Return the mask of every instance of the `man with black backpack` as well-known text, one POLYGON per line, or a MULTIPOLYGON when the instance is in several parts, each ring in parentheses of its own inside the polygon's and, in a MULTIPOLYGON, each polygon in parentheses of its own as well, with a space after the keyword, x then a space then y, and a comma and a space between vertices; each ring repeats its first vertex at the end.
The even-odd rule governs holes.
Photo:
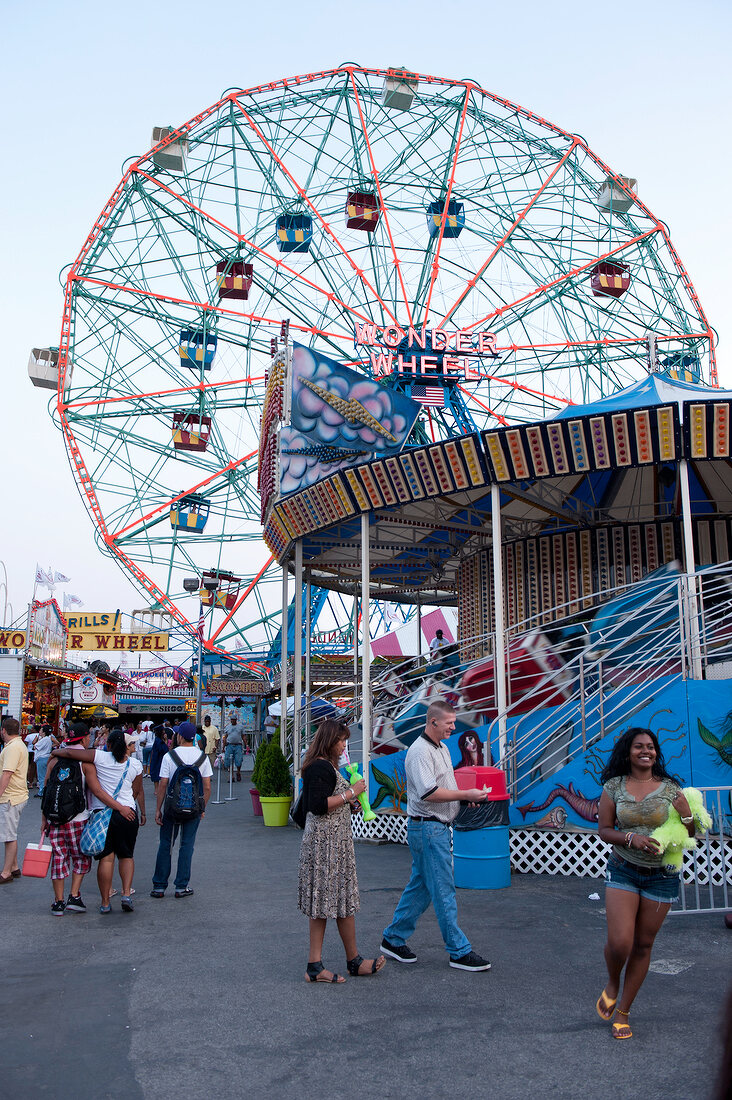
POLYGON ((152 898, 163 898, 167 887, 171 869, 171 849, 176 837, 180 831, 179 853, 175 881, 175 898, 190 897, 194 892, 189 886, 192 858, 196 834, 211 792, 212 766, 205 753, 195 745, 196 729, 191 722, 183 721, 178 728, 177 745, 162 760, 157 791, 156 823, 160 826, 160 838, 151 894, 152 898))
MULTIPOLYGON (((80 761, 67 758, 52 761, 50 771, 46 777, 41 804, 42 818, 42 830, 47 833, 52 849, 51 875, 54 897, 50 913, 62 916, 65 912, 86 913, 86 907, 81 897, 82 881, 91 868, 92 859, 80 851, 81 835, 89 815, 87 799, 87 786, 97 798, 114 809, 122 810, 122 806, 102 790, 92 766, 85 775, 80 761), (64 902, 65 880, 71 875, 71 890, 68 900, 64 902)), ((88 726, 82 722, 77 722, 70 727, 62 747, 88 748, 90 737, 88 726)))

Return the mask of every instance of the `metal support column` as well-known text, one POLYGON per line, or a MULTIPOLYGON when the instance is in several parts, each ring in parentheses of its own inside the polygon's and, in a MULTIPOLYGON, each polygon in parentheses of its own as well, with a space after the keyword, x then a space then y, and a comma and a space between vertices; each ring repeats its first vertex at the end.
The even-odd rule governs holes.
POLYGON ((703 675, 702 668, 699 622, 698 584, 695 568, 695 557, 693 541, 693 530, 690 497, 688 463, 687 459, 681 459, 679 465, 679 473, 681 494, 685 569, 684 587, 687 595, 688 621, 689 662, 692 679, 701 680, 703 675))
POLYGON ((368 513, 364 513, 361 518, 361 588, 362 616, 361 709, 363 762, 362 773, 366 783, 366 795, 369 796, 369 765, 371 738, 371 708, 370 675, 371 651, 369 612, 370 604, 370 526, 368 513))
POLYGON ((294 643, 293 664, 294 668, 293 715, 294 720, 293 733, 293 774, 297 775, 299 769, 301 728, 302 684, 302 644, 303 622, 302 593, 302 542, 298 540, 295 544, 295 556, 294 560, 295 578, 294 619, 294 643))
MULTIPOLYGON (((500 507, 500 487, 494 483, 491 487, 491 518, 493 573, 493 596, 495 633, 494 650, 494 670, 495 692, 498 715, 499 743, 499 759, 504 762, 506 752, 506 736, 507 726, 506 657, 505 640, 502 544, 502 531, 500 507)), ((490 746, 486 743, 484 747, 484 763, 489 764, 490 746)))
MULTIPOLYGON (((308 743, 310 739, 312 699, 311 670, 311 602, 312 596, 310 570, 306 571, 307 581, 306 585, 305 634, 305 688, 307 701, 305 712, 305 727, 308 743)), ((299 775, 300 767, 300 761, 298 761, 295 775, 299 775)))
POLYGON ((281 645, 281 690, 280 743, 283 753, 286 753, 287 692, 287 666, 288 644, 288 575, 287 562, 285 559, 282 566, 282 622, 281 645))

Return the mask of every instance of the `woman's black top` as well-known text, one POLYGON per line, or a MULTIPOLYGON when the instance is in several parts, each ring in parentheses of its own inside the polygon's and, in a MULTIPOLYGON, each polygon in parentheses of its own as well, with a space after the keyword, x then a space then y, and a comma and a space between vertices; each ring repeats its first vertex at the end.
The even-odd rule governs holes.
POLYGON ((331 763, 323 759, 315 759, 302 773, 304 807, 306 812, 311 812, 317 816, 322 816, 328 813, 327 800, 334 793, 337 777, 337 772, 331 763))

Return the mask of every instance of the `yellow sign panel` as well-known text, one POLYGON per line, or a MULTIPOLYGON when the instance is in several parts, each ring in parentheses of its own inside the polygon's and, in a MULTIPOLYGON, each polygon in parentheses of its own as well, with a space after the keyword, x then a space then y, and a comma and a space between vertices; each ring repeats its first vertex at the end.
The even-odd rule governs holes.
POLYGON ((77 613, 65 613, 65 617, 68 627, 69 633, 91 633, 108 634, 121 632, 121 614, 119 610, 114 612, 100 613, 91 612, 77 613))
POLYGON ((27 636, 25 631, 13 630, 0 630, 0 649, 25 649, 27 636))
POLYGON ((169 647, 169 633, 139 634, 126 634, 116 633, 112 634, 87 632, 83 633, 69 631, 67 650, 84 651, 139 651, 158 652, 167 651, 169 647))

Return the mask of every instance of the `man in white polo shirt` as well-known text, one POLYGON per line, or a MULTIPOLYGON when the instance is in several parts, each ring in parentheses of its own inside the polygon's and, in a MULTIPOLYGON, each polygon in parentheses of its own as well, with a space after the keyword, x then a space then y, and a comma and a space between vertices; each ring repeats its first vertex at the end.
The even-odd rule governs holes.
POLYGON ((418 957, 407 945, 419 918, 432 902, 452 968, 473 972, 489 970, 491 964, 472 950, 470 942, 457 924, 457 907, 449 831, 449 826, 457 814, 460 802, 478 803, 486 800, 487 792, 476 789, 461 790, 457 788, 449 751, 442 742, 454 732, 456 711, 445 700, 437 700, 428 707, 425 732, 408 748, 405 763, 407 785, 408 841, 412 859, 411 875, 390 923, 384 931, 380 950, 401 963, 415 963, 418 957))

